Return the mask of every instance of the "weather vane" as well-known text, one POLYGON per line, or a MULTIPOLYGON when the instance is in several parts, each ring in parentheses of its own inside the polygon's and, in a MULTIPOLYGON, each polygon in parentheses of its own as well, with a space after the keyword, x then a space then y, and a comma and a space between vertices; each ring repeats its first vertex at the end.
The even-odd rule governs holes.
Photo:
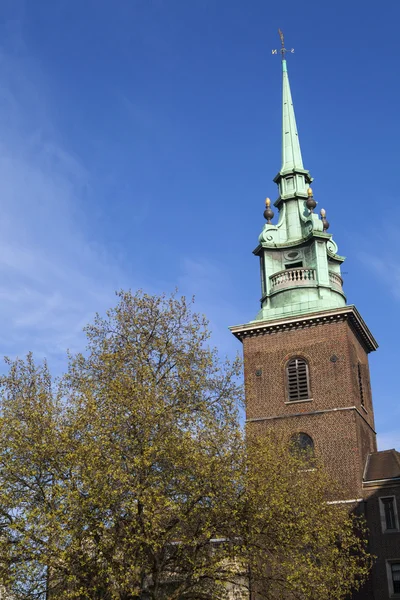
MULTIPOLYGON (((283 33, 279 28, 278 30, 281 42, 281 48, 279 51, 280 52, 282 56, 282 60, 286 59, 285 58, 285 55, 287 52, 294 53, 294 48, 292 48, 289 50, 285 48, 284 41, 284 37, 283 33)), ((279 49, 272 49, 272 54, 278 54, 278 50, 279 49)))

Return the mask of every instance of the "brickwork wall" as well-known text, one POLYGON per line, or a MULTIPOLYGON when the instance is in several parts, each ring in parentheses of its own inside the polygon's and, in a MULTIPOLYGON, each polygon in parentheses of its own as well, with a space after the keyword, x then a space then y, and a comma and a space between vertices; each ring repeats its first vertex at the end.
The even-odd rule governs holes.
MULTIPOLYGON (((364 406, 365 413, 368 414, 367 420, 374 429, 374 418, 372 396, 369 368, 368 356, 357 338, 349 328, 350 363, 351 364, 353 384, 353 389, 355 397, 360 397, 359 381, 358 368, 358 363, 360 364, 361 372, 361 378, 363 390, 364 406)), ((362 406, 360 399, 360 405, 362 406)))
POLYGON ((252 434, 262 435, 267 432, 272 430, 280 435, 284 436, 289 444, 290 436, 299 432, 304 432, 311 436, 314 442, 316 456, 322 460, 333 479, 340 483, 342 490, 341 499, 356 499, 361 497, 362 491, 362 481, 359 475, 359 461, 357 441, 356 414, 353 410, 320 414, 295 416, 287 418, 253 422, 246 425, 252 434))
MULTIPOLYGON (((368 454, 377 450, 374 428, 374 418, 367 353, 347 320, 305 325, 300 324, 296 329, 281 330, 243 338, 247 426, 249 433, 261 436, 271 430, 289 439, 294 433, 305 432, 313 438, 316 454, 320 457, 330 473, 342 486, 342 499, 366 498, 367 502, 360 505, 365 508, 367 521, 371 532, 371 552, 379 557, 371 578, 360 593, 353 596, 359 600, 385 600, 389 597, 386 566, 386 559, 400 558, 400 533, 382 535, 377 490, 364 490, 362 486, 364 468, 368 454), (289 402, 287 395, 285 366, 288 360, 294 357, 304 357, 309 364, 310 396, 309 401, 289 402)), ((390 489, 379 490, 379 495, 391 495, 390 489)), ((397 505, 400 512, 400 497, 397 505)))
POLYGON ((373 431, 369 426, 362 418, 357 418, 357 444, 359 449, 360 459, 360 470, 359 475, 360 481, 362 481, 364 473, 365 466, 367 459, 369 453, 377 451, 376 436, 373 431))
POLYGON ((368 357, 347 320, 318 324, 248 337, 243 340, 246 395, 246 414, 249 428, 260 433, 272 427, 289 438, 294 433, 302 431, 313 438, 316 450, 334 477, 342 482, 345 492, 351 498, 360 498, 362 493, 362 475, 367 454, 376 449, 374 432, 371 428, 374 424, 369 382, 368 357), (295 356, 305 357, 309 365, 311 400, 299 402, 288 402, 285 369, 286 361, 295 356), (361 402, 358 375, 358 362, 362 367, 364 398, 364 408, 361 402), (356 406, 357 410, 341 410, 356 406))

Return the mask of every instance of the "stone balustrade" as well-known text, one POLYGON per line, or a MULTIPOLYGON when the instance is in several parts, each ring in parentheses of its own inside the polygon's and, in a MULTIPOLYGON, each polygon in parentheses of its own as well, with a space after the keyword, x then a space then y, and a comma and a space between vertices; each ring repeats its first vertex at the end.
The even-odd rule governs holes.
POLYGON ((331 271, 329 271, 329 277, 330 283, 332 286, 333 287, 340 290, 341 291, 342 289, 343 281, 341 277, 337 274, 331 271))
POLYGON ((275 274, 270 277, 271 292, 274 292, 280 289, 294 287, 299 287, 316 284, 316 270, 309 268, 294 268, 290 269, 286 269, 275 274))
MULTIPOLYGON (((317 280, 316 269, 308 268, 293 268, 283 270, 270 276, 270 289, 272 293, 279 290, 294 287, 313 286, 317 284, 317 280)), ((343 280, 339 275, 329 270, 329 280, 332 287, 338 290, 342 291, 343 280)))

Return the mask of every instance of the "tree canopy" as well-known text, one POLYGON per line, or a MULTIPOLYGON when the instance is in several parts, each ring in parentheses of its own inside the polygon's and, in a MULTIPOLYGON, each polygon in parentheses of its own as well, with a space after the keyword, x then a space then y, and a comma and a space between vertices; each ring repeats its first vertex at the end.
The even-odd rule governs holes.
POLYGON ((7 360, 8 371, 1 379, 0 445, 0 580, 13 599, 162 600, 207 600, 249 596, 249 590, 266 599, 341 599, 364 581, 370 566, 362 523, 350 515, 346 506, 326 502, 334 484, 318 463, 307 469, 306 456, 289 451, 287 441, 272 437, 245 437, 240 417, 242 394, 240 361, 221 360, 216 350, 209 347, 208 322, 183 298, 119 292, 117 305, 86 327, 87 350, 69 358, 67 373, 53 381, 46 364, 37 364, 30 353, 25 360, 7 360))

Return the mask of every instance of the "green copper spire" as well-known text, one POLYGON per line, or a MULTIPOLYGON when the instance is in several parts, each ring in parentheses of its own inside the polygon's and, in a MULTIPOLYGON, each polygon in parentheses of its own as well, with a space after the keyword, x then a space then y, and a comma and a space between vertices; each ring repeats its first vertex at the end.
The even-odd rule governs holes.
MULTIPOLYGON (((313 180, 308 170, 304 170, 287 70, 286 53, 294 51, 285 49, 283 33, 279 30, 282 46, 279 51, 282 56, 283 92, 282 166, 274 181, 278 187, 278 197, 273 204, 278 210, 277 220, 268 197, 265 202, 266 206, 264 211, 265 223, 258 239, 258 244, 253 252, 259 259, 261 282, 260 310, 249 326, 254 327, 257 333, 262 330, 257 328, 263 322, 282 321, 282 328, 285 328, 285 319, 340 309, 346 306, 346 302, 341 275, 341 265, 344 260, 338 253, 338 248, 331 235, 325 209, 320 208, 320 218, 315 210, 318 203, 310 186, 313 180)), ((246 329, 248 325, 235 328, 235 332, 246 329)), ((272 54, 278 54, 278 50, 272 50, 272 54)))
MULTIPOLYGON (((278 186, 279 190, 279 199, 275 202, 275 206, 280 207, 281 202, 289 202, 287 208, 291 215, 287 215, 288 225, 290 230, 289 237, 293 238, 298 236, 300 232, 299 228, 300 224, 299 219, 295 216, 292 205, 294 200, 306 199, 308 185, 312 182, 312 178, 309 172, 304 169, 299 140, 293 103, 288 74, 286 56, 287 52, 294 53, 293 49, 287 50, 284 45, 284 36, 280 29, 279 32, 282 46, 280 52, 282 59, 282 162, 280 171, 274 179, 278 186)), ((278 50, 273 50, 273 54, 277 54, 278 50)))
POLYGON ((274 223, 274 213, 271 207, 271 201, 267 199, 264 214, 266 222, 259 237, 259 244, 254 252, 260 259, 261 287, 261 309, 255 320, 260 321, 330 309, 344 307, 346 302, 340 274, 340 266, 344 259, 338 253, 338 249, 328 230, 329 226, 324 208, 320 210, 321 218, 314 211, 317 204, 310 186, 312 179, 308 170, 304 170, 287 69, 286 54, 294 51, 285 49, 283 33, 279 30, 281 45, 283 89, 282 102, 282 166, 274 181, 278 186, 279 195, 274 205, 278 210, 278 220, 274 223))
POLYGON ((283 95, 282 100, 283 104, 282 123, 282 162, 281 173, 298 169, 303 169, 303 164, 293 104, 290 87, 286 61, 284 57, 282 61, 283 79, 283 95))

